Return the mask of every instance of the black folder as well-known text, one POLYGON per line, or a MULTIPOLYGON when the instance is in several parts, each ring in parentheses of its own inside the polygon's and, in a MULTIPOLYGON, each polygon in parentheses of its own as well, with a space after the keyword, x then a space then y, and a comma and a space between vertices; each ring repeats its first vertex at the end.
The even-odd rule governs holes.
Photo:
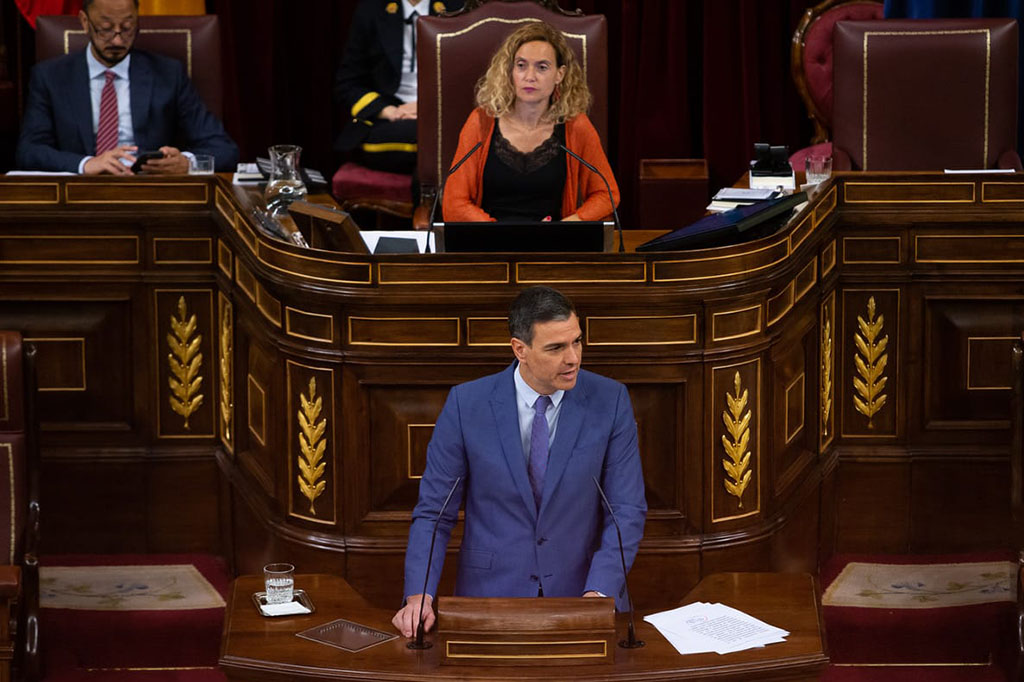
MULTIPOLYGON (((800 192, 788 196, 759 202, 720 213, 709 215, 687 226, 651 240, 637 247, 636 251, 668 251, 699 247, 703 248, 726 245, 743 240, 744 234, 758 227, 776 229, 787 220, 792 209, 806 200, 806 193, 800 192)), ((763 236, 763 232, 759 230, 756 235, 763 236)))

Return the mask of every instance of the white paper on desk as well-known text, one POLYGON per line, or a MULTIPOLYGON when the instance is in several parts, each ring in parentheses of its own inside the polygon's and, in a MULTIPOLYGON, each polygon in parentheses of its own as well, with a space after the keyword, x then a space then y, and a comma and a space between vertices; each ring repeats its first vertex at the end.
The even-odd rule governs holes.
POLYGON ((371 254, 375 251, 378 240, 382 237, 391 237, 411 239, 415 239, 420 253, 424 253, 428 238, 431 248, 431 252, 436 253, 435 241, 433 232, 418 230, 400 230, 378 231, 362 230, 360 234, 368 249, 371 254))
POLYGON ((296 601, 291 602, 270 604, 260 604, 260 609, 266 615, 270 616, 293 615, 306 614, 311 612, 309 608, 296 601))
POLYGON ((724 605, 698 602, 679 608, 646 616, 645 620, 655 626, 681 654, 708 652, 712 651, 723 654, 783 641, 788 632, 765 623, 742 612, 724 605))
POLYGON ((995 168, 993 169, 944 169, 944 174, 1011 174, 1015 173, 1015 169, 1003 169, 995 168))
POLYGON ((67 172, 28 171, 27 170, 11 170, 5 174, 9 176, 68 176, 77 175, 77 173, 67 172))

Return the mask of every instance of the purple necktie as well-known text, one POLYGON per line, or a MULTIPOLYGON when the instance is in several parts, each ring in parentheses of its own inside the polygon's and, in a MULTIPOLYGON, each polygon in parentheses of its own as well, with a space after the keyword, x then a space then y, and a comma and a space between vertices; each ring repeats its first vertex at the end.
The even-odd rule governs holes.
POLYGON ((531 486, 538 510, 540 508, 549 453, 549 428, 546 416, 547 407, 551 405, 550 396, 540 395, 534 403, 535 413, 531 433, 528 473, 531 486))

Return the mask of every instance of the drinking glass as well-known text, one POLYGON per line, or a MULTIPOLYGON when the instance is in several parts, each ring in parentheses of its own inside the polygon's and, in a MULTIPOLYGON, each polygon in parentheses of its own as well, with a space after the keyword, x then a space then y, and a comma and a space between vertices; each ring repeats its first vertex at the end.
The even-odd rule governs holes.
POLYGON ((273 604, 290 603, 294 596, 294 565, 287 563, 271 563, 264 567, 266 599, 266 604, 273 604))
POLYGON ((832 169, 832 157, 828 156, 818 156, 812 155, 805 158, 806 183, 811 184, 818 184, 825 181, 830 177, 832 169))
POLYGON ((190 161, 189 174, 205 175, 214 173, 214 156, 206 154, 195 154, 190 161))

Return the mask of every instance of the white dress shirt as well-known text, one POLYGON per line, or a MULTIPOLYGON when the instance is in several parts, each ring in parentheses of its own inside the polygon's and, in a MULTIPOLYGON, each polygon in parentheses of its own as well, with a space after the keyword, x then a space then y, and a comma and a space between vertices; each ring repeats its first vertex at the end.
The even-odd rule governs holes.
MULTIPOLYGON (((403 102, 417 101, 417 77, 418 67, 410 72, 410 67, 413 62, 413 33, 416 29, 414 23, 403 27, 403 52, 400 85, 395 96, 403 102)), ((429 16, 430 0, 420 0, 414 6, 406 0, 401 1, 404 18, 408 19, 414 10, 421 16, 429 16)))
MULTIPOLYGON (((129 66, 131 57, 130 53, 116 65, 109 67, 103 64, 94 56, 91 45, 85 50, 88 69, 92 117, 92 128, 94 136, 98 130, 102 91, 105 84, 105 73, 109 70, 115 73, 114 86, 117 97, 119 123, 118 126, 118 145, 135 145, 131 112, 129 66)), ((79 165, 78 172, 82 173, 86 162, 94 157, 90 155, 83 158, 79 165)))

